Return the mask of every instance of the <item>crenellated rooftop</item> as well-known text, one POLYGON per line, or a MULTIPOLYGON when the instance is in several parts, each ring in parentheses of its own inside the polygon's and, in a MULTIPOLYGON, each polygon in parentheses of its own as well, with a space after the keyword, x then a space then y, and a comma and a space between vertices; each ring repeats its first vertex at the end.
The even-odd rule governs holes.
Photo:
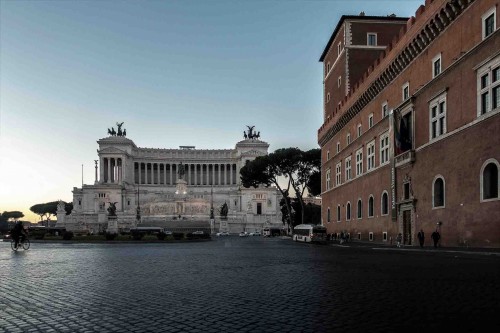
POLYGON ((399 75, 403 72, 414 59, 427 48, 429 44, 469 6, 474 0, 426 0, 425 5, 421 5, 417 10, 414 17, 409 18, 406 26, 401 29, 398 37, 395 37, 378 59, 371 65, 360 80, 353 85, 349 93, 332 112, 328 113, 325 121, 318 131, 318 142, 321 147, 337 133, 375 97, 399 75))

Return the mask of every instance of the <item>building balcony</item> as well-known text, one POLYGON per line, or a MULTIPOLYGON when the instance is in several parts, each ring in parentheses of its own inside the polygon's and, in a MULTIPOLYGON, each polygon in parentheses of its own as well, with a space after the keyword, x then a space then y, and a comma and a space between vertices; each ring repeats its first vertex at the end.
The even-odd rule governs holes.
POLYGON ((400 154, 395 157, 395 167, 398 168, 414 162, 415 160, 415 151, 413 150, 408 150, 400 154))

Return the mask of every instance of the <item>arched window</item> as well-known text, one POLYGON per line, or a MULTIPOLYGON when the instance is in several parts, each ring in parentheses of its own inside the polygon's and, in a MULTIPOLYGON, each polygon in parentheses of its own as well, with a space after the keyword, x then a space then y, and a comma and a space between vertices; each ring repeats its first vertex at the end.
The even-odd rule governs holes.
POLYGON ((346 220, 350 220, 351 218, 351 204, 348 202, 346 206, 346 220))
POLYGON ((374 215, 374 200, 373 196, 370 196, 368 206, 368 217, 373 217, 374 215))
POLYGON ((382 195, 381 202, 381 214, 383 215, 387 215, 388 213, 388 193, 384 191, 382 195))
POLYGON ((340 221, 341 219, 341 208, 339 204, 337 207, 337 221, 340 221))
POLYGON ((362 203, 361 199, 358 199, 357 206, 357 218, 360 219, 362 218, 362 203))
POLYGON ((330 221, 331 216, 330 218, 331 215, 330 214, 330 209, 328 206, 327 213, 327 221, 329 224, 330 221))
POLYGON ((443 178, 441 176, 437 176, 434 181, 433 188, 433 207, 435 208, 440 207, 444 207, 445 203, 445 186, 443 178))
POLYGON ((481 174, 481 188, 482 200, 493 199, 499 199, 499 189, 500 185, 499 180, 499 166, 497 161, 493 159, 487 161, 483 166, 481 174))

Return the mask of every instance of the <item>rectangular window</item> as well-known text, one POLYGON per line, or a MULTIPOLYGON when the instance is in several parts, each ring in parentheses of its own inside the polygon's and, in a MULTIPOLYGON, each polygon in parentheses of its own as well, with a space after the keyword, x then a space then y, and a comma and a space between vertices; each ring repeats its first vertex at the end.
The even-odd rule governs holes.
POLYGON ((341 162, 339 162, 336 166, 336 186, 339 186, 341 183, 341 162))
POLYGON ((373 127, 373 114, 370 114, 369 117, 368 121, 369 125, 369 128, 373 127))
POLYGON ((403 193, 404 197, 404 200, 409 200, 410 198, 410 183, 404 183, 403 185, 404 189, 403 193))
POLYGON ((440 74, 441 72, 441 53, 432 60, 433 67, 432 72, 433 70, 433 74, 432 76, 433 78, 440 74))
POLYGON ((362 133, 362 129, 361 124, 358 124, 357 131, 357 135, 358 139, 360 137, 362 133))
POLYGON ((478 117, 491 111, 498 110, 500 103, 500 57, 497 58, 486 64, 482 68, 478 70, 478 83, 477 81, 478 89, 478 117))
POLYGON ((327 104, 329 102, 330 98, 330 93, 327 93, 327 104))
POLYGON ((339 204, 337 207, 337 222, 340 222, 341 218, 341 209, 339 204))
POLYGON ((330 158, 330 153, 328 149, 327 154, 327 160, 331 159, 330 158))
POLYGON ((491 35, 496 29, 496 8, 494 7, 491 9, 482 16, 482 29, 483 39, 484 39, 491 35))
POLYGON ((341 42, 339 42, 338 45, 338 56, 340 56, 342 50, 341 46, 341 42))
POLYGON ((406 83, 402 86, 402 95, 403 101, 405 101, 410 97, 409 88, 409 84, 408 82, 406 83))
POLYGON ((388 110, 388 105, 387 101, 382 104, 382 118, 384 118, 389 115, 388 110))
POLYGON ((368 171, 373 169, 375 166, 375 141, 371 141, 367 146, 367 169, 368 171))
POLYGON ((367 45, 372 46, 376 46, 377 44, 377 34, 375 33, 368 33, 367 36, 367 45))
POLYGON ((430 140, 434 139, 446 133, 446 95, 444 94, 431 101, 430 106, 430 140))
POLYGON ((380 164, 384 164, 389 162, 389 135, 387 134, 383 134, 380 138, 380 164))
POLYGON ((362 174, 363 170, 363 151, 361 147, 356 153, 356 176, 358 176, 362 174))
POLYGON ((341 76, 339 76, 338 79, 338 87, 342 86, 341 85, 341 76))
POLYGON ((346 157, 345 166, 345 171, 346 169, 345 177, 346 181, 347 181, 351 180, 352 176, 351 175, 351 158, 350 155, 347 159, 346 157))
POLYGON ((350 132, 349 134, 348 132, 347 137, 347 144, 348 146, 351 142, 350 132))
POLYGON ((326 172, 326 190, 329 190, 331 187, 331 169, 328 169, 326 172))
POLYGON ((341 152, 340 151, 340 144, 341 143, 337 142, 337 153, 341 152))

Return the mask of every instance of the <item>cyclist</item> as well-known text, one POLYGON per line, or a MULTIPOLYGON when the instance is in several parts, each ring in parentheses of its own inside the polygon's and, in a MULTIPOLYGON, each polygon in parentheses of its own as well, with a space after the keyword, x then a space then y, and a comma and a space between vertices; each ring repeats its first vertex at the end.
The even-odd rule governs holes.
POLYGON ((15 242, 15 248, 17 248, 20 240, 23 241, 25 240, 27 236, 27 232, 22 223, 22 221, 21 221, 16 222, 16 223, 11 231, 11 235, 15 242))

